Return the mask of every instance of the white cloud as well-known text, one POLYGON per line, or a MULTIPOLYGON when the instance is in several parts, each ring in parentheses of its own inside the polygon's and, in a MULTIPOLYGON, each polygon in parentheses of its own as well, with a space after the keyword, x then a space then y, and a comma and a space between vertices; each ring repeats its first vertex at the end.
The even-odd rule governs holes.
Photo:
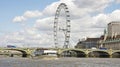
POLYGON ((86 16, 79 19, 76 19, 72 20, 71 25, 72 25, 71 28, 71 38, 75 43, 78 41, 79 37, 80 39, 84 37, 100 37, 103 33, 105 28, 107 28, 107 24, 112 21, 120 21, 120 17, 118 15, 120 14, 120 10, 114 10, 112 13, 108 14, 101 13, 95 16, 86 16))
POLYGON ((98 10, 101 9, 103 10, 111 1, 112 0, 102 0, 98 2, 97 0, 86 0, 88 1, 80 0, 74 0, 75 5, 76 4, 78 8, 82 8, 95 9, 95 10, 98 9, 98 10))
POLYGON ((26 20, 27 19, 23 16, 16 16, 13 20, 13 22, 22 22, 26 20))
POLYGON ((99 13, 103 12, 104 8, 106 8, 109 4, 111 1, 112 0, 100 0, 99 2, 96 0, 86 0, 88 1, 82 0, 74 0, 73 2, 75 6, 74 8, 75 9, 71 11, 76 15, 80 15, 78 16, 82 15, 81 16, 87 15, 91 13, 99 13), (77 10, 74 12, 72 11, 77 10))
POLYGON ((49 5, 43 10, 43 14, 48 16, 55 15, 55 12, 58 6, 59 2, 55 2, 49 5))
POLYGON ((27 11, 22 15, 24 16, 16 16, 13 20, 13 22, 24 22, 24 21, 29 19, 30 18, 34 18, 42 16, 42 12, 41 12, 37 10, 33 11, 27 11))
POLYGON ((27 18, 32 18, 42 16, 42 13, 40 11, 36 10, 34 11, 26 11, 23 16, 27 18))
MULTIPOLYGON (((23 21, 28 20, 28 18, 40 17, 40 16, 45 18, 42 18, 36 19, 36 21, 32 28, 27 28, 22 31, 7 35, 3 37, 0 40, 4 39, 4 42, 0 42, 5 44, 6 39, 9 43, 13 43, 13 44, 17 43, 18 45, 18 42, 20 46, 23 45, 28 46, 49 47, 54 45, 53 36, 53 30, 54 18, 55 12, 59 4, 62 2, 67 4, 70 11, 71 19, 71 35, 70 44, 75 46, 78 41, 78 39, 80 39, 84 37, 98 37, 102 35, 103 33, 104 28, 106 28, 108 23, 112 21, 119 21, 120 17, 118 15, 120 14, 120 10, 115 10, 111 13, 107 14, 103 14, 105 13, 103 12, 106 7, 110 5, 108 4, 113 0, 100 0, 99 2, 96 0, 65 0, 61 0, 57 2, 55 2, 47 6, 43 11, 43 12, 37 10, 33 11, 26 11, 22 16, 18 16, 16 17, 17 19, 14 18, 14 22, 17 21, 23 21), (95 12, 95 15, 91 15, 94 14, 95 12)), ((60 17, 58 22, 64 22, 65 18, 62 18, 60 17)), ((58 38, 61 39, 65 39, 62 37, 58 38)), ((66 24, 62 24, 64 25, 66 24)))
POLYGON ((120 3, 120 0, 114 0, 117 2, 115 3, 120 3))
POLYGON ((66 3, 68 8, 69 8, 69 9, 72 19, 81 17, 91 14, 96 13, 100 13, 104 11, 104 7, 105 8, 110 5, 108 4, 112 2, 112 0, 102 0, 98 2, 97 0, 86 0, 88 1, 82 0, 60 0, 60 1, 52 3, 52 4, 47 6, 45 9, 44 11, 43 9, 43 13, 48 16, 55 15, 55 12, 57 8, 60 3, 66 3))
POLYGON ((54 17, 49 17, 47 18, 38 19, 35 24, 34 27, 40 30, 45 31, 52 31, 53 29, 52 30, 53 26, 54 22, 53 23, 54 17))
POLYGON ((109 19, 112 21, 120 21, 120 15, 119 17, 120 11, 120 10, 116 10, 114 11, 110 14, 109 15, 109 19))
POLYGON ((16 32, 3 36, 3 39, 0 38, 0 40, 3 40, 1 41, 0 42, 1 42, 0 45, 0 46, 4 44, 4 47, 8 45, 14 45, 18 47, 51 47, 52 43, 51 39, 52 37, 46 33, 45 33, 41 31, 39 31, 33 28, 28 28, 24 30, 19 32, 16 32))

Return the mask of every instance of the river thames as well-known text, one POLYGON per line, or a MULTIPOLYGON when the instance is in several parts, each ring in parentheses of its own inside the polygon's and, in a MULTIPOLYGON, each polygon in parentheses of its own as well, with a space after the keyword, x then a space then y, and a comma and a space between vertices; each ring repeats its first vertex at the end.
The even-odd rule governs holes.
POLYGON ((51 59, 38 59, 24 58, 12 58, 6 57, 8 58, 1 58, 0 61, 0 67, 120 67, 120 59, 118 58, 65 58, 51 59))

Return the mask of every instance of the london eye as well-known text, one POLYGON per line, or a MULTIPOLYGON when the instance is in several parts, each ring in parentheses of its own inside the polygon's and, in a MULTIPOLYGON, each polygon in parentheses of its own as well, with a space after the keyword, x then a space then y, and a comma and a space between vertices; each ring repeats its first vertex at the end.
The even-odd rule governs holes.
POLYGON ((71 28, 70 23, 70 16, 68 8, 66 4, 65 3, 61 3, 57 8, 55 15, 54 22, 54 43, 56 48, 60 45, 63 45, 63 48, 69 48, 70 46, 69 40, 70 38, 70 26, 71 28), (62 9, 65 13, 65 17, 64 15, 65 22, 59 22, 60 18, 60 15, 62 9), (59 42, 60 40, 59 32, 61 32, 61 35, 62 33, 64 37, 62 37, 63 42, 64 40, 63 44, 62 44, 59 42))

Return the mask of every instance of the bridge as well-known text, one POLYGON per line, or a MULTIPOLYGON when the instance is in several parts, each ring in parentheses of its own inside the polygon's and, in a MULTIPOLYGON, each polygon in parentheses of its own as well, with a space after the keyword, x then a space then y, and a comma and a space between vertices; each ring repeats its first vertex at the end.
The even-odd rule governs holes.
POLYGON ((32 55, 32 52, 34 52, 35 48, 0 48, 0 55, 9 56, 13 57, 15 55, 23 57, 28 57, 32 55))
MULTIPOLYGON (((110 58, 120 58, 120 50, 113 50, 111 49, 107 50, 93 49, 82 49, 70 48, 66 49, 58 48, 60 49, 52 48, 46 48, 49 50, 55 50, 59 53, 57 53, 58 57, 79 57, 77 58, 84 57, 95 57, 110 58)), ((40 48, 0 48, 0 55, 8 56, 12 57, 16 55, 22 57, 29 57, 33 56, 34 51, 39 49, 40 50, 44 50, 40 48)))
POLYGON ((63 57, 96 57, 109 58, 116 58, 114 57, 119 58, 120 58, 120 50, 114 50, 110 49, 108 50, 94 49, 78 49, 72 48, 74 49, 58 49, 58 56, 63 57))

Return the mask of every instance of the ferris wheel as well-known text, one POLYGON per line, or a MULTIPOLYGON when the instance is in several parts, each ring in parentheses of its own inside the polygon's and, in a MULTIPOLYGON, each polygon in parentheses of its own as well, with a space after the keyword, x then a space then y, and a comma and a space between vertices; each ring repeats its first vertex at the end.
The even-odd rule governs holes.
POLYGON ((68 8, 66 4, 65 3, 61 3, 57 8, 55 15, 54 22, 54 42, 56 49, 59 45, 63 45, 63 48, 69 48, 70 46, 69 42, 70 36, 70 26, 71 28, 70 23, 70 16, 68 8), (65 13, 64 20, 65 18, 65 22, 59 22, 60 18, 60 13, 62 9, 63 9, 65 13), (65 36, 62 38, 64 42, 62 43, 64 44, 60 44, 59 42, 60 36, 59 38, 59 33, 61 30, 61 34, 64 33, 63 35, 65 36), (60 23, 61 23, 61 24, 60 25, 60 23), (63 26, 64 26, 64 27, 63 28, 63 26))

